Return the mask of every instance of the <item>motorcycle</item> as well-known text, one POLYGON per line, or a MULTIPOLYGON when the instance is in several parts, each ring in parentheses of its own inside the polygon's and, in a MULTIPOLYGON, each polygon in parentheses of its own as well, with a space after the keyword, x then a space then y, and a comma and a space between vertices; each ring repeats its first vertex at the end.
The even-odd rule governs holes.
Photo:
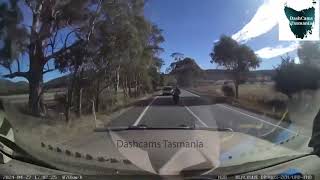
POLYGON ((173 94, 173 100, 174 104, 178 105, 177 104, 179 103, 179 99, 180 99, 178 94, 173 94))
POLYGON ((179 98, 180 92, 180 90, 173 90, 172 94, 173 98, 174 105, 175 103, 177 105, 179 102, 180 96, 179 98))

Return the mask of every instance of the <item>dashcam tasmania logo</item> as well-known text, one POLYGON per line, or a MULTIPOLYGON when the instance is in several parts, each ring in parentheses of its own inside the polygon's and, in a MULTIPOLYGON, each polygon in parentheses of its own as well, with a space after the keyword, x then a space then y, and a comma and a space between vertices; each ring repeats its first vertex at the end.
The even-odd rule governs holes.
POLYGON ((279 40, 285 40, 306 41, 312 41, 319 40, 319 0, 283 0, 282 5, 281 12, 279 18, 279 40))

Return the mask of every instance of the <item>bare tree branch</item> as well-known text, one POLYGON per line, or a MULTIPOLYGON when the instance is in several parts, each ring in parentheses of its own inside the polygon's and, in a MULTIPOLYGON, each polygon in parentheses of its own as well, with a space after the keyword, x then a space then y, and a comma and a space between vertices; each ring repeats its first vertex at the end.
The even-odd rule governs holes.
POLYGON ((57 70, 55 69, 48 69, 44 71, 41 73, 44 74, 57 70))
POLYGON ((99 13, 100 13, 101 8, 102 0, 100 0, 98 5, 96 11, 94 18, 93 17, 92 23, 88 24, 92 26, 91 27, 87 35, 87 36, 86 40, 89 41, 92 34, 94 30, 96 21, 99 13))
POLYGON ((30 1, 31 0, 25 0, 26 5, 29 7, 33 14, 35 14, 34 6, 33 8, 32 5, 30 1))
POLYGON ((50 60, 57 57, 58 56, 62 54, 68 50, 78 45, 82 42, 82 40, 78 40, 78 41, 72 44, 71 46, 63 48, 56 52, 46 57, 45 56, 45 61, 46 63, 50 60))
POLYGON ((57 40, 58 31, 56 31, 53 36, 54 37, 49 38, 49 43, 44 46, 46 51, 46 56, 48 51, 49 51, 48 47, 52 48, 51 49, 51 54, 53 54, 56 46, 56 41, 57 43, 56 38, 57 40))
POLYGON ((43 70, 42 74, 47 74, 45 73, 51 72, 56 70, 56 68, 50 69, 49 63, 47 61, 46 66, 47 66, 46 69, 43 70))
POLYGON ((48 62, 47 65, 47 69, 50 69, 49 64, 48 62))
POLYGON ((67 47, 67 42, 69 38, 69 36, 73 33, 74 33, 79 29, 77 29, 70 31, 66 36, 64 42, 64 48, 67 47))
POLYGON ((20 58, 16 59, 17 64, 18 72, 21 72, 20 63, 19 59, 20 58))
POLYGON ((29 72, 13 72, 15 73, 5 74, 7 75, 2 75, 3 78, 12 78, 10 79, 17 77, 23 77, 28 79, 29 75, 29 72))
POLYGON ((12 70, 11 65, 10 63, 7 69, 9 70, 10 74, 12 74, 12 70))

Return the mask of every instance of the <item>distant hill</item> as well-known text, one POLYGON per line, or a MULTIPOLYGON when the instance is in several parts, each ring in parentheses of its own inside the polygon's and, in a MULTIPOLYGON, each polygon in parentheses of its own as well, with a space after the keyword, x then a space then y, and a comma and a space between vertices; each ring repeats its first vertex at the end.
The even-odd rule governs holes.
MULTIPOLYGON (((28 93, 29 86, 27 82, 22 81, 18 82, 13 82, 9 80, 4 79, 0 79, 0 95, 22 94, 28 93)), ((202 77, 198 80, 207 81, 228 80, 232 80, 231 72, 227 70, 215 69, 213 69, 203 70, 199 68, 200 72, 201 70, 202 77)), ((248 74, 248 81, 259 81, 263 79, 263 80, 270 81, 275 74, 275 70, 258 70, 254 71, 250 71, 248 74)), ((49 81, 44 84, 44 88, 45 90, 54 89, 65 88, 68 86, 70 75, 66 75, 49 81)))
POLYGON ((203 76, 204 80, 215 80, 213 81, 220 80, 229 79, 233 78, 231 76, 231 72, 227 71, 228 70, 214 69, 207 69, 209 70, 204 70, 203 76))
POLYGON ((0 95, 4 95, 19 94, 23 94, 28 93, 29 86, 27 82, 22 81, 18 82, 13 82, 9 80, 4 79, 0 79, 0 95))
MULTIPOLYGON (((0 79, 0 96, 3 96, 17 94, 27 94, 29 91, 29 86, 28 82, 22 81, 18 82, 14 82, 6 79, 0 79)), ((67 87, 68 81, 68 77, 70 76, 63 76, 49 81, 44 84, 44 88, 45 90, 54 89, 63 88, 67 87)))
MULTIPOLYGON (((209 70, 204 70, 204 74, 203 78, 206 80, 228 80, 232 79, 232 76, 231 71, 218 69, 207 69, 209 70)), ((266 79, 267 80, 271 80, 274 75, 275 75, 276 71, 274 70, 256 70, 254 71, 250 71, 247 75, 248 79, 253 80, 255 79, 258 80, 262 78, 266 79)))
POLYGON ((69 79, 69 75, 65 75, 67 76, 58 77, 60 78, 53 79, 45 83, 44 87, 47 91, 47 89, 64 88, 67 87, 69 79))
MULTIPOLYGON (((0 96, 3 96, 17 94, 25 94, 29 92, 29 86, 28 82, 22 81, 18 82, 14 82, 6 79, 0 79, 0 96)), ((67 87, 68 81, 68 77, 70 76, 63 76, 49 81, 44 84, 44 88, 45 90, 54 89, 63 88, 67 87)))
POLYGON ((256 71, 251 71, 249 72, 249 76, 274 76, 276 72, 275 70, 254 70, 256 71))

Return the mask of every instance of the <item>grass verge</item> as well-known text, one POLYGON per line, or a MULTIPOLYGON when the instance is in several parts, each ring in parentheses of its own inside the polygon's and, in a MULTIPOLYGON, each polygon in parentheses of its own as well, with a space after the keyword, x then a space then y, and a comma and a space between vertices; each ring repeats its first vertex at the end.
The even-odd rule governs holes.
POLYGON ((288 122, 292 122, 291 121, 285 108, 277 109, 277 111, 273 110, 273 109, 270 105, 261 103, 264 101, 262 101, 254 102, 250 101, 246 98, 244 98, 236 99, 231 97, 227 97, 218 92, 218 88, 214 89, 212 88, 200 89, 201 87, 199 88, 188 88, 187 90, 193 93, 197 94, 210 100, 211 102, 216 103, 225 103, 232 106, 246 110, 253 113, 269 117, 274 119, 281 120, 288 122))

